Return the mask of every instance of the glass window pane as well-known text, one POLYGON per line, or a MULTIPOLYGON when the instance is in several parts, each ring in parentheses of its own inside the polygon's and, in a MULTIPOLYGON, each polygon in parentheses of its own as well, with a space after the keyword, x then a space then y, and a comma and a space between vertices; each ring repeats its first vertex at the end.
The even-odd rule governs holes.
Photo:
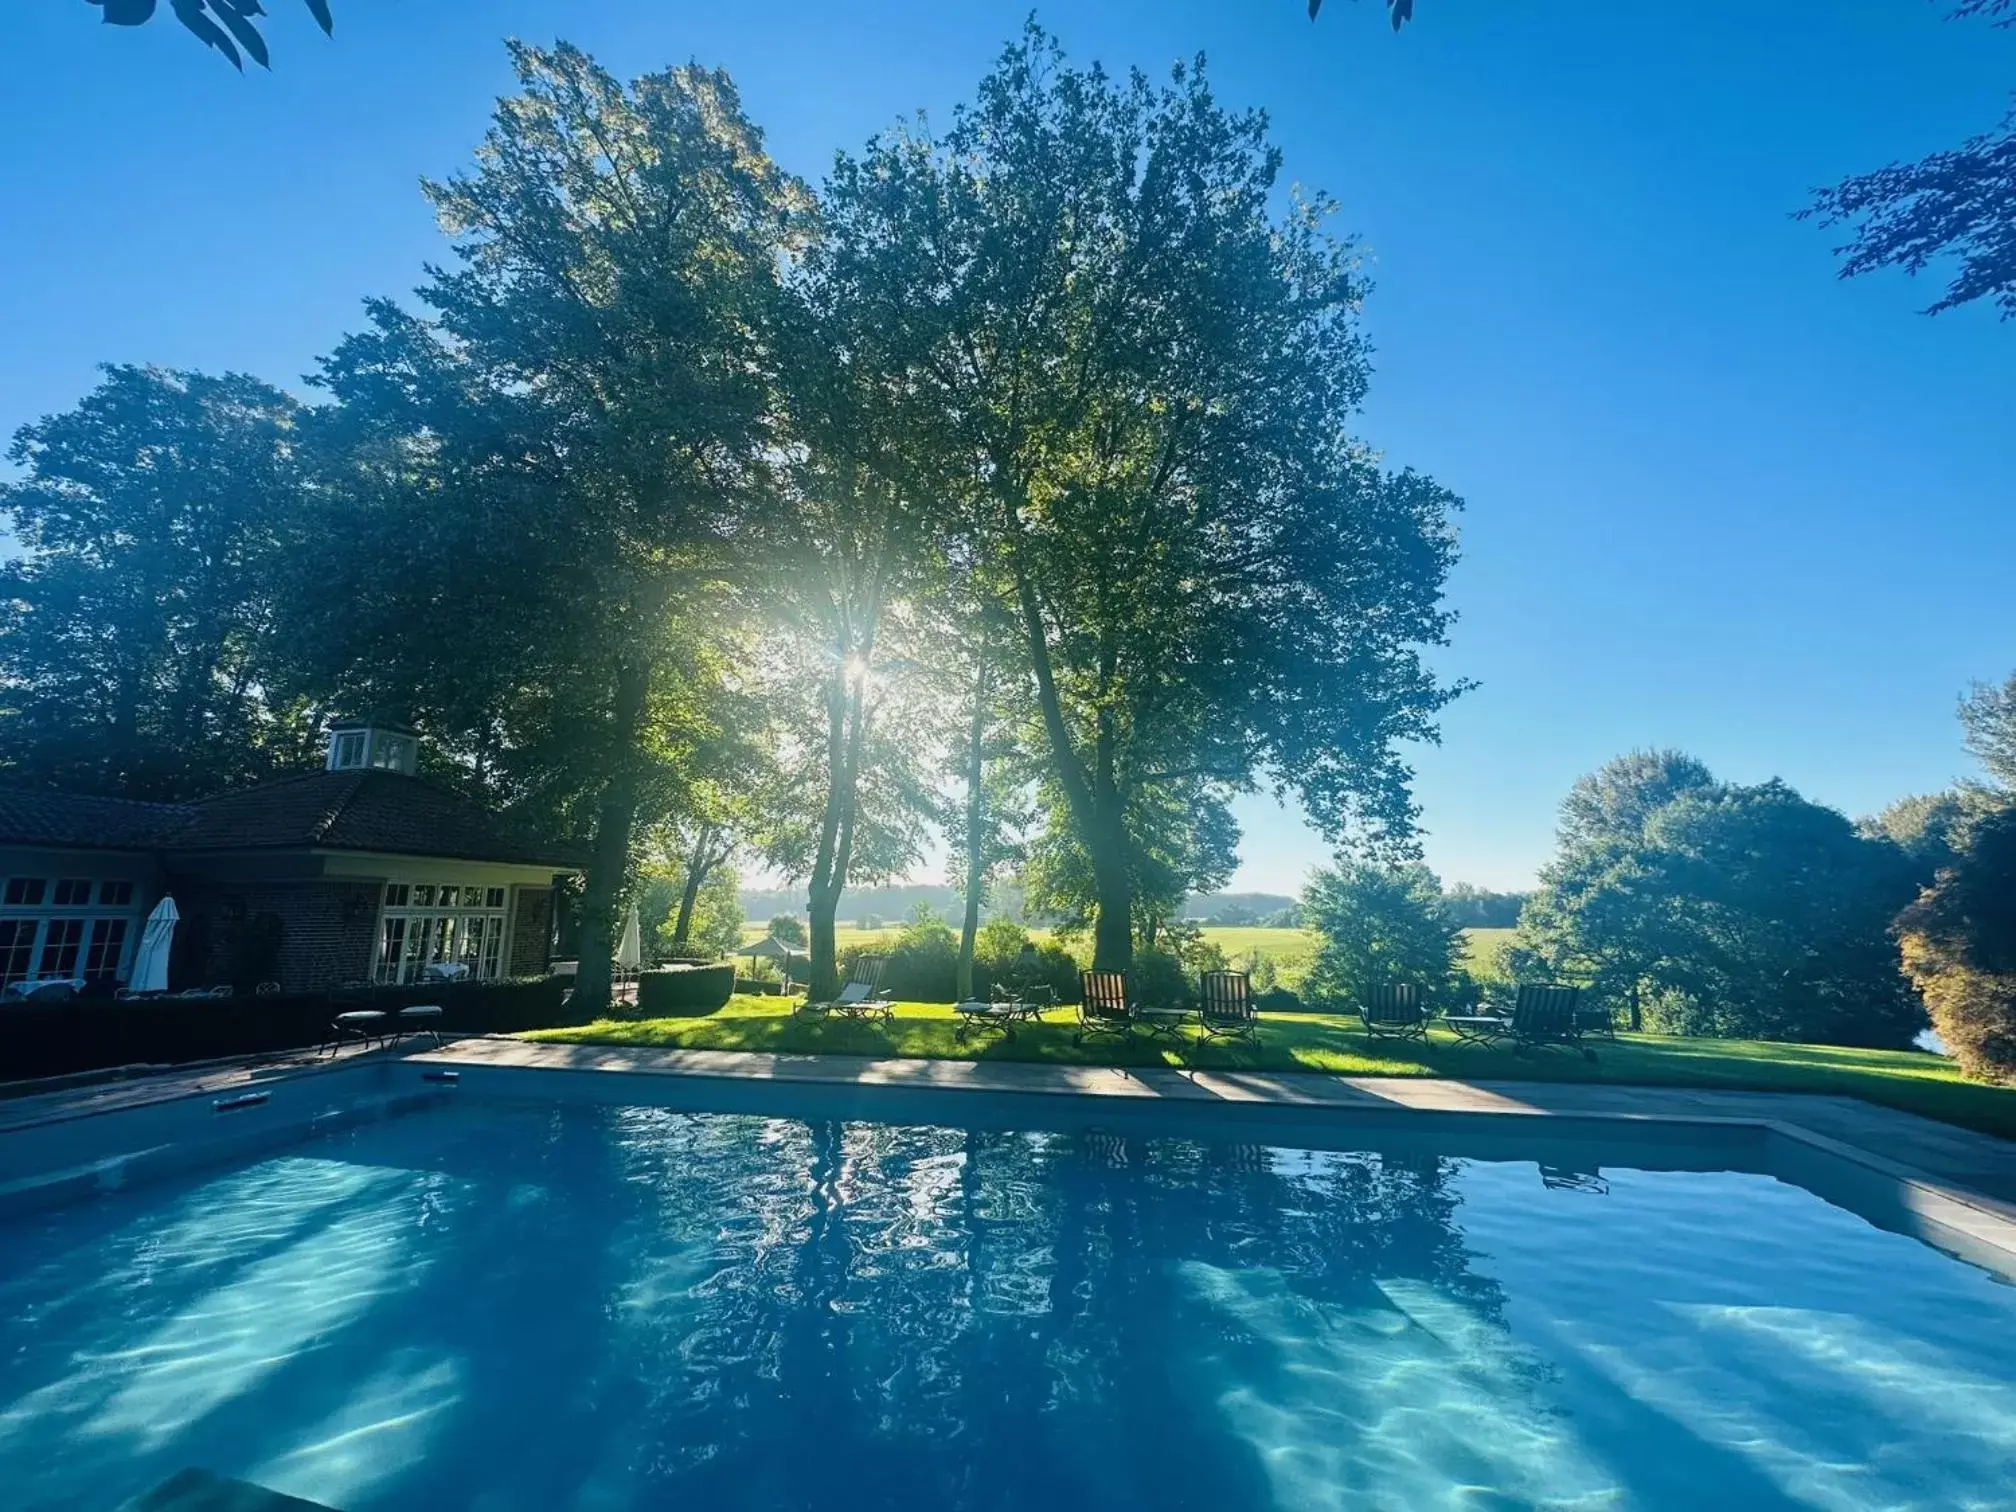
POLYGON ((28 975, 38 922, 28 919, 0 920, 0 983, 24 979, 28 975))
POLYGON ((492 887, 487 890, 486 901, 486 906, 495 909, 503 909, 505 902, 505 890, 501 887, 492 887))
POLYGON ((15 877, 8 879, 4 896, 6 904, 17 906, 38 906, 43 903, 45 895, 45 881, 40 878, 15 877))
POLYGON ((53 905, 59 907, 79 907, 89 905, 92 886, 90 879, 59 879, 54 888, 53 905))
POLYGON ((44 977, 70 978, 75 975, 82 942, 85 920, 73 919, 52 919, 47 925, 37 974, 44 977))
POLYGON ((412 905, 416 907, 430 907, 434 905, 434 886, 425 884, 417 884, 412 887, 412 905))
POLYGON ((99 896, 101 905, 118 907, 130 905, 133 893, 133 883, 129 880, 108 880, 101 883, 99 896))
POLYGON ((440 906, 447 907, 456 905, 460 900, 458 887, 454 885, 444 885, 439 888, 438 902, 440 906))
POLYGON ((86 978, 116 975, 121 962, 128 924, 128 920, 121 918, 109 919, 102 918, 92 921, 90 940, 85 961, 86 978))
POLYGON ((385 907, 408 907, 410 896, 410 885, 399 883, 387 883, 385 890, 385 907))

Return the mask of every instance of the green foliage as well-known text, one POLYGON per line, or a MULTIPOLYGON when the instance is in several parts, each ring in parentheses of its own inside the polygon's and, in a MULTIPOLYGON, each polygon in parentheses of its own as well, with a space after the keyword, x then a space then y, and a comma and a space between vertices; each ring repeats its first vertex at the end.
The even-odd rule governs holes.
POLYGON ((773 917, 767 927, 767 935, 783 944, 793 946, 804 946, 807 934, 803 921, 796 915, 787 914, 773 917))
POLYGON ((2016 1079, 2016 803, 1981 817, 1970 829, 1950 868, 1899 917, 1897 929, 1906 969, 1926 1002, 1935 1029, 1967 1074, 1988 1079, 2016 1079))
MULTIPOLYGON (((1961 703, 1960 712, 1966 747, 1982 764, 1996 784, 2016 791, 2016 673, 2000 684, 1976 683, 1961 703)), ((2016 269, 2012 269, 2011 310, 2016 314, 2016 269)), ((2012 169, 2016 169, 2016 144, 2011 147, 2012 169)))
POLYGON ((1153 1007, 1186 1007, 1192 1004, 1195 994, 1192 980, 1183 960, 1172 951, 1158 947, 1138 949, 1127 972, 1130 1000, 1153 1007))
POLYGON ((1558 837, 1563 853, 1605 843, 1632 843, 1642 838, 1651 816, 1683 794, 1712 791, 1717 783, 1703 762, 1676 750, 1643 748, 1613 759, 1595 771, 1576 780, 1562 804, 1558 837))
POLYGON ((1447 627, 1439 593, 1455 551, 1449 494, 1415 474, 1386 475, 1347 431, 1370 370, 1356 315, 1364 291, 1352 247, 1325 234, 1327 202, 1285 202, 1263 120, 1220 108, 1197 67, 1178 67, 1166 85, 1074 68, 1032 23, 942 139, 896 130, 834 169, 814 271, 821 287, 842 292, 900 380, 917 466, 940 482, 955 551, 998 587, 1016 627, 1029 747, 1043 752, 1056 878, 1089 873, 1096 956, 1105 967, 1124 965, 1132 947, 1136 885, 1154 886, 1152 850, 1171 830, 1143 821, 1167 803, 1200 814, 1265 771, 1298 794, 1319 827, 1405 839, 1414 815, 1396 743, 1426 736, 1447 697, 1419 656, 1447 627))
POLYGON ((1527 904, 1508 964, 1522 978, 1563 977, 1585 983, 1605 1004, 1637 1009, 1645 1023, 1671 1032, 1874 1046, 1907 1046, 1924 1023, 1922 1010, 1899 970, 1888 924, 1913 891, 1912 862, 1889 841, 1862 839, 1844 818, 1775 781, 1752 787, 1669 783, 1643 767, 1650 777, 1620 808, 1632 821, 1601 828, 1563 824, 1563 836, 1580 835, 1543 874, 1543 889, 1527 904))
POLYGON ((736 970, 733 964, 644 971, 638 979, 637 1016, 647 1018, 713 1013, 725 1006, 734 993, 736 970))
POLYGON ((1304 987, 1305 994, 1349 1010, 1374 987, 1394 983, 1418 984, 1425 1003, 1439 1007, 1450 1000, 1460 974, 1464 938, 1445 910, 1439 881, 1425 865, 1414 863, 1383 867, 1364 863, 1349 863, 1313 873, 1303 895, 1303 914, 1320 941, 1304 987))
POLYGON ((1000 979, 1016 967, 1024 952, 1033 950, 1032 937, 1026 928, 1012 919, 997 915, 981 924, 975 935, 974 960, 993 978, 1000 979))
POLYGON ((744 917, 739 898, 739 882, 735 870, 724 865, 711 868, 698 889, 683 948, 675 939, 676 913, 687 882, 684 868, 677 864, 648 869, 640 878, 639 919, 645 938, 647 958, 660 959, 678 956, 713 959, 726 956, 741 944, 744 917))
POLYGON ((17 536, 24 555, 0 565, 0 720, 7 730, 4 770, 15 780, 146 799, 182 799, 317 765, 317 727, 305 706, 285 693, 291 681, 287 613, 306 546, 298 449, 301 409, 291 398, 253 379, 108 365, 99 386, 74 409, 21 428, 7 454, 22 476, 0 484, 0 521, 17 536))
POLYGON ((1918 885, 1928 885, 1939 870, 1954 863, 1962 847, 1964 832, 1973 819, 1996 804, 1993 796, 1981 788, 1962 785, 1934 794, 1908 796, 1892 803, 1875 816, 1857 822, 1857 833, 1867 840, 1888 840, 1910 860, 1918 885))
POLYGON ((858 945, 839 952, 843 978, 861 954, 881 953, 887 955, 882 984, 894 997, 923 1002, 950 1002, 954 1000, 959 948, 958 936, 940 915, 921 902, 890 946, 858 945))

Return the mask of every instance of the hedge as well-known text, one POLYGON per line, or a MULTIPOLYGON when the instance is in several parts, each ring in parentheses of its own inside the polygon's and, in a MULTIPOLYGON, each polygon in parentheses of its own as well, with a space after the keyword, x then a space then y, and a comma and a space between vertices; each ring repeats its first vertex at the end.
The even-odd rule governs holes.
POLYGON ((735 967, 730 963, 643 972, 638 979, 637 1014, 645 1018, 704 1015, 715 1012, 725 1005, 735 990, 735 967))
POLYGON ((29 1003, 0 1009, 0 1081, 68 1074, 136 1064, 173 1064, 301 1049, 327 1042, 335 1014, 364 1008, 397 1013, 398 1008, 432 1003, 443 1007, 442 1030, 453 1034, 507 1033, 578 1022, 562 1005, 568 983, 552 977, 511 981, 421 985, 328 992, 218 998, 166 998, 29 1003))

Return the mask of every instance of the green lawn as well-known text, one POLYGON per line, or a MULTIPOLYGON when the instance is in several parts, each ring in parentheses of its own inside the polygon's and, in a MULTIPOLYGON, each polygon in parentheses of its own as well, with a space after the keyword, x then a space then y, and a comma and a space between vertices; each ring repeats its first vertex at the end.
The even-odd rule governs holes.
POLYGON ((599 1042, 660 1047, 1088 1064, 1321 1071, 1340 1074, 1569 1081, 1831 1093, 1850 1096, 2016 1139, 2016 1089, 1969 1082, 1946 1060, 1926 1053, 1622 1034, 1615 1043, 1599 1043, 1594 1065, 1567 1051, 1549 1050, 1524 1055, 1460 1044, 1438 1029, 1424 1048, 1368 1041, 1352 1020, 1320 1014, 1267 1015, 1259 1046, 1198 1042, 1099 1042, 1083 1048, 1072 1044, 1073 1025, 1062 1021, 1022 1028, 1011 1042, 989 1033, 957 1040, 957 1022, 948 1006, 903 1003, 891 1025, 790 1017, 783 999, 739 995, 714 1016, 640 1021, 615 1020, 530 1034, 529 1039, 557 1042, 599 1042))

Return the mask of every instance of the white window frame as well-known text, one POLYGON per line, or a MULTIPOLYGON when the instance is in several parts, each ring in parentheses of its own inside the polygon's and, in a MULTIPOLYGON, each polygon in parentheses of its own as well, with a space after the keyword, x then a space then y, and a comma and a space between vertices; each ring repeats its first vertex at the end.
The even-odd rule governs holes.
POLYGON ((428 966, 459 961, 469 966, 470 980, 496 980, 502 976, 506 965, 511 889, 485 881, 427 882, 396 880, 383 883, 373 947, 372 980, 383 985, 401 985, 419 980, 428 966))
MULTIPOLYGON (((17 981, 85 975, 95 940, 116 922, 124 926, 110 965, 110 975, 117 984, 127 981, 144 919, 138 906, 143 890, 129 878, 95 876, 60 867, 38 876, 23 874, 6 878, 26 884, 41 883, 37 902, 0 905, 0 920, 17 927, 27 925, 28 941, 25 963, 20 970, 11 969, 19 947, 11 947, 0 961, 0 988, 17 981), (84 901, 59 904, 55 901, 59 884, 83 882, 84 901), (123 887, 127 901, 121 905, 102 902, 107 883, 123 887), (59 953, 73 954, 66 967, 53 958, 59 953), (77 925, 74 953, 68 936, 77 925)), ((33 888, 24 884, 24 894, 33 888)))

